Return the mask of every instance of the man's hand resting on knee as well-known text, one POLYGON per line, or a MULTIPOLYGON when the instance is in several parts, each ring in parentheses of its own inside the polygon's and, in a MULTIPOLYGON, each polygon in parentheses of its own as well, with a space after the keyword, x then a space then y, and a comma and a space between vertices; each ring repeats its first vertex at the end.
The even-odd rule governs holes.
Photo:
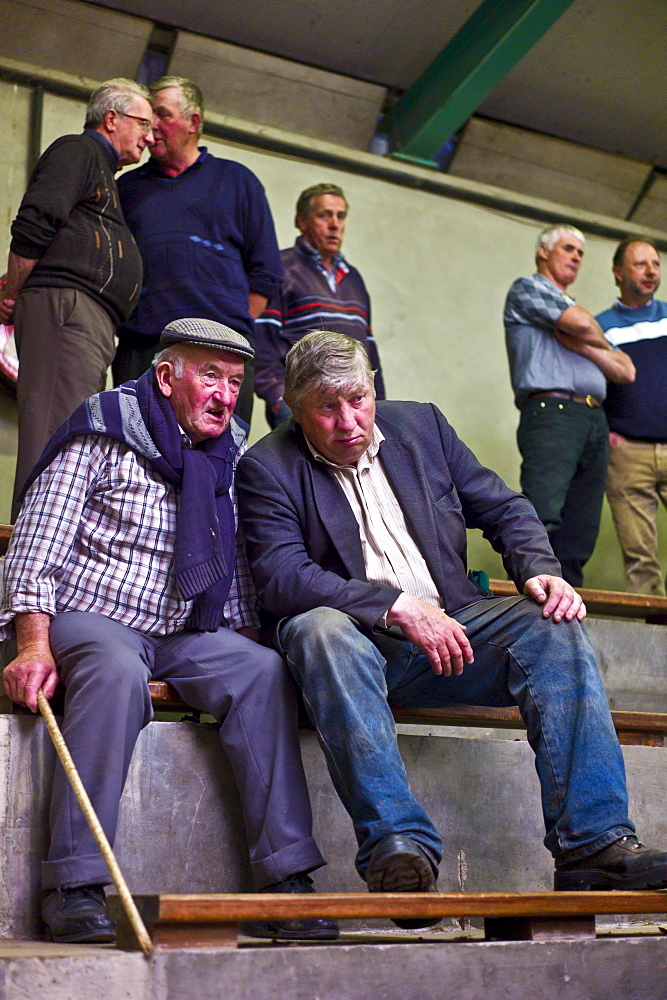
POLYGON ((524 593, 543 606, 542 613, 545 618, 551 617, 555 623, 564 619, 569 622, 575 618, 580 621, 586 617, 586 608, 579 594, 562 578, 545 574, 528 579, 524 586, 524 593))
POLYGON ((2 679, 5 693, 16 703, 30 708, 33 712, 37 712, 37 694, 41 687, 48 700, 52 697, 59 679, 55 662, 51 652, 48 636, 50 616, 42 613, 24 613, 16 615, 15 620, 18 654, 16 658, 10 662, 4 670, 2 679))
POLYGON ((449 616, 444 611, 402 592, 387 613, 386 619, 388 625, 398 625, 405 636, 427 656, 435 673, 447 675, 462 673, 464 662, 472 663, 474 658, 472 648, 465 634, 465 627, 449 616))

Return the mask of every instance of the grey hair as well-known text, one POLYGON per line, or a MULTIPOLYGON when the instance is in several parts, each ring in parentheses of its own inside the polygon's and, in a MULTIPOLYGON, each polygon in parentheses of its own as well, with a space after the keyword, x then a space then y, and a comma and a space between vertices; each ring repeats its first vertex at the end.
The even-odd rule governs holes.
POLYGON ((178 90, 181 114, 190 118, 195 112, 200 115, 200 122, 197 134, 202 135, 204 120, 204 99, 201 89, 192 81, 186 78, 178 76, 163 76, 149 83, 151 99, 160 91, 169 88, 174 88, 178 90))
POLYGON ((127 114, 136 97, 149 98, 149 92, 145 87, 129 79, 123 78, 114 78, 104 82, 91 93, 87 107, 84 128, 97 128, 103 121, 107 111, 114 110, 121 114, 127 114))
POLYGON ((321 183, 311 186, 301 192, 296 203, 295 220, 295 226, 299 229, 299 217, 306 217, 312 212, 314 199, 324 195, 330 195, 341 198, 345 202, 346 212, 349 211, 349 205, 342 188, 337 185, 330 183, 321 183))
POLYGON ((178 345, 171 345, 164 348, 156 354, 151 363, 155 369, 161 362, 167 362, 171 363, 174 369, 174 373, 177 378, 182 378, 185 365, 183 355, 178 345))
POLYGON ((542 230, 538 237, 535 250, 536 256, 536 260, 539 260, 539 250, 543 245, 547 251, 552 250, 556 243, 561 239, 565 239, 569 235, 573 236, 585 245, 585 238, 583 234, 579 229, 568 223, 560 223, 554 226, 548 227, 542 230))
POLYGON ((300 410, 304 399, 312 390, 316 389, 328 394, 352 388, 371 388, 374 394, 373 380, 375 374, 366 351, 362 343, 345 335, 329 331, 310 331, 289 350, 285 363, 285 384, 284 397, 294 412, 300 410))

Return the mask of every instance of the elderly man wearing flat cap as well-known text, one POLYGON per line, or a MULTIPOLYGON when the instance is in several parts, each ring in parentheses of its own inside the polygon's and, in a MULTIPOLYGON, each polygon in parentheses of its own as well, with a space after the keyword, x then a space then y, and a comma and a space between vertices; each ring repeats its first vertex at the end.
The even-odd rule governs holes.
MULTIPOLYGON (((297 740, 293 692, 279 654, 257 644, 254 595, 237 522, 234 476, 237 462, 245 449, 245 425, 232 414, 253 348, 242 335, 213 321, 181 318, 166 326, 153 367, 137 380, 91 397, 56 432, 30 477, 5 564, 5 598, 0 613, 0 638, 16 637, 18 654, 3 672, 5 694, 34 711, 40 687, 50 699, 59 681, 65 686, 64 737, 107 836, 113 844, 120 799, 136 739, 152 715, 148 681, 167 680, 189 705, 214 717, 239 790, 244 816, 252 875, 258 891, 312 892, 309 872, 325 864, 312 836, 312 818, 297 740)), ((113 940, 115 928, 105 913, 104 886, 112 880, 58 763, 52 790, 49 852, 42 871, 44 920, 54 941, 101 942, 113 940)), ((280 938, 326 938, 338 935, 334 921, 294 920, 252 925, 251 933, 280 938)))

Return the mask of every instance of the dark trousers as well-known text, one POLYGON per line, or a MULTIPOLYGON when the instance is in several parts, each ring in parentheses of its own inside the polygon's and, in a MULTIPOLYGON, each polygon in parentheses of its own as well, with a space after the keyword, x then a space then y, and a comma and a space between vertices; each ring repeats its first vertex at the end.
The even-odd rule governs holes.
MULTIPOLYGON (((184 631, 165 637, 148 636, 96 613, 69 612, 56 615, 51 624, 50 643, 66 690, 63 735, 109 842, 113 844, 121 795, 137 736, 153 715, 147 681, 167 680, 190 706, 212 715, 218 721, 221 744, 231 764, 242 804, 252 875, 258 889, 296 872, 312 870, 324 863, 312 835, 312 816, 298 742, 294 689, 279 655, 224 627, 213 633, 184 631)), ((107 867, 70 788, 60 763, 55 767, 50 816, 50 851, 42 869, 43 888, 110 883, 107 867)))
POLYGON ((51 436, 81 402, 105 387, 107 370, 114 356, 114 324, 106 311, 84 292, 67 288, 36 287, 23 290, 16 301, 15 336, 20 365, 17 389, 18 421, 18 445, 12 521, 16 519, 19 508, 15 498, 51 436))
MULTIPOLYGON (((118 346, 112 365, 113 385, 118 386, 130 380, 138 379, 146 370, 150 368, 154 357, 163 348, 156 339, 151 346, 139 348, 121 342, 118 346)), ((254 360, 247 359, 244 366, 244 381, 235 408, 235 413, 243 420, 250 425, 252 416, 254 383, 254 360)))
POLYGON ((561 564, 563 576, 573 586, 582 586, 583 568, 593 552, 599 529, 608 457, 608 427, 604 410, 563 399, 549 398, 529 400, 522 409, 517 436, 518 445, 522 456, 521 487, 547 529, 552 547, 561 564))

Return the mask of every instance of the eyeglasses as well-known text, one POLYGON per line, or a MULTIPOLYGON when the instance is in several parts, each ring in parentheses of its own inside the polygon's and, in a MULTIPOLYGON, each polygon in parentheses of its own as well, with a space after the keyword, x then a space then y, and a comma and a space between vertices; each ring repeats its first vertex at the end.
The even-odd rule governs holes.
POLYGON ((142 132, 147 135, 148 133, 152 132, 153 128, 153 123, 147 119, 138 117, 130 114, 119 112, 119 114, 123 117, 132 119, 139 123, 142 132))

